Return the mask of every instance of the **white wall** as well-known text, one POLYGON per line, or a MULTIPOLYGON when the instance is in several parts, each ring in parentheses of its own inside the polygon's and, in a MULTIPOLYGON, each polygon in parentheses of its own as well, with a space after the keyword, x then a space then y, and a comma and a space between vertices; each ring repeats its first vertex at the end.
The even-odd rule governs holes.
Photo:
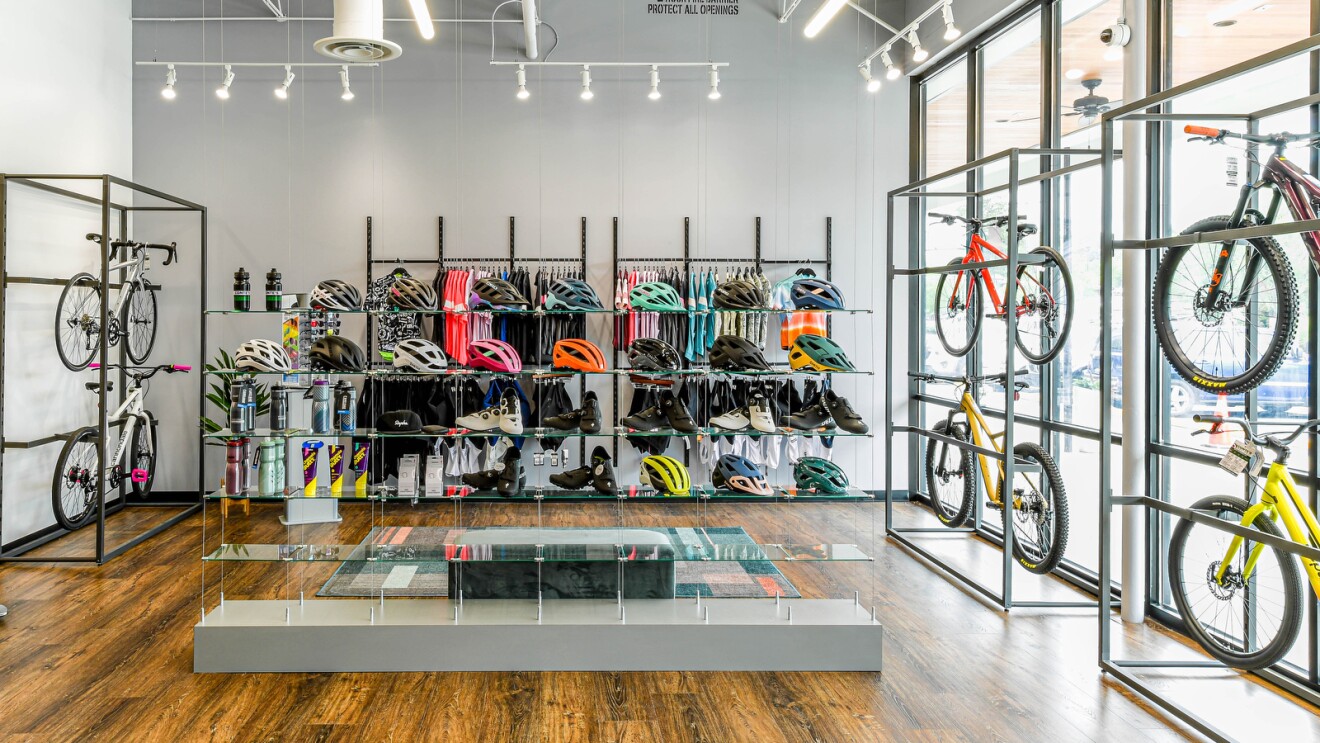
MULTIPOLYGON (((6 39, 0 60, 0 173, 109 173, 127 178, 133 177, 131 0, 60 0, 56 2, 0 0, 0 27, 6 39)), ((5 292, 5 331, 4 437, 10 441, 36 438, 95 422, 94 397, 81 387, 91 376, 67 371, 56 357, 52 328, 59 287, 15 286, 5 292)), ((9 275, 64 278, 99 265, 83 234, 100 230, 100 209, 10 185, 7 230, 9 275)), ((50 491, 58 443, 34 450, 5 450, 3 465, 3 515, 0 541, 7 543, 53 524, 50 491)))

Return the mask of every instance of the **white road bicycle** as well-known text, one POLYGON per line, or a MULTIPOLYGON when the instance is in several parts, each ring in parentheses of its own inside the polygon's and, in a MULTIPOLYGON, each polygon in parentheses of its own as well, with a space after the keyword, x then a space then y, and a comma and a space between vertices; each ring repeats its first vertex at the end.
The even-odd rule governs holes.
MULTIPOLYGON (((172 373, 190 371, 192 367, 183 365, 161 365, 150 367, 123 367, 132 382, 126 398, 107 420, 122 421, 122 430, 108 469, 100 466, 98 446, 99 430, 94 426, 83 427, 70 435, 59 456, 54 474, 52 492, 54 513, 59 525, 69 530, 77 529, 91 521, 95 514, 99 480, 105 476, 107 493, 119 488, 128 477, 135 496, 144 497, 149 494, 153 483, 157 456, 154 416, 144 407, 146 388, 143 384, 158 372, 172 373)), ((89 382, 84 385, 89 391, 97 392, 100 382, 89 382)))
MULTIPOLYGON (((108 314, 108 345, 114 346, 126 338, 125 348, 129 360, 136 364, 144 362, 152 350, 156 334, 157 306, 155 294, 145 276, 150 264, 148 251, 155 249, 165 251, 166 255, 162 265, 170 265, 177 257, 176 244, 153 244, 130 241, 110 241, 109 272, 126 271, 118 296, 108 314), (122 250, 124 259, 116 260, 122 250)), ((74 371, 85 369, 100 349, 102 288, 99 278, 85 271, 72 277, 61 294, 56 312, 55 332, 58 355, 65 366, 74 371)), ((105 242, 100 234, 88 233, 85 238, 103 246, 105 242)))

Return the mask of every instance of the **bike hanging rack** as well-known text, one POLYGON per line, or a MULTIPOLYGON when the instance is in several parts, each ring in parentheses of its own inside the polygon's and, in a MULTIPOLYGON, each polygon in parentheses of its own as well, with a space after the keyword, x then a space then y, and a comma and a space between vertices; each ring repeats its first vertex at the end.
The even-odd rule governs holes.
MULTIPOLYGON (((1148 251, 1203 242, 1289 234, 1320 230, 1320 219, 1141 240, 1116 240, 1112 225, 1115 208, 1114 180, 1115 122, 1145 122, 1148 141, 1156 142, 1155 148, 1165 149, 1171 140, 1164 128, 1173 121, 1241 121, 1254 133, 1262 119, 1308 106, 1311 110, 1312 128, 1316 127, 1320 94, 1314 93, 1249 113, 1173 113, 1166 104, 1186 95, 1296 56, 1320 49, 1320 35, 1315 35, 1102 114, 1100 123, 1102 139, 1101 334, 1100 388, 1102 392, 1100 466, 1100 584, 1110 585, 1114 567, 1110 539, 1114 506, 1141 506, 1151 511, 1185 519, 1277 548, 1289 554, 1320 560, 1320 550, 1244 527, 1146 495, 1113 495, 1110 469, 1112 434, 1113 260, 1119 250, 1148 251)), ((1111 615, 1116 605, 1108 592, 1101 592, 1099 615, 1099 665, 1102 671, 1212 740, 1226 742, 1235 740, 1227 733, 1137 676, 1138 669, 1233 669, 1208 657, 1196 660, 1144 660, 1113 657, 1111 615)), ((1320 705, 1320 693, 1280 669, 1270 668, 1248 672, 1312 703, 1320 705)), ((1315 390, 1320 387, 1320 371, 1313 361, 1309 371, 1310 418, 1318 417, 1315 390)), ((1151 425, 1145 447, 1148 455, 1161 453, 1157 427, 1151 425)), ((1304 585, 1303 594, 1310 620, 1305 625, 1314 634, 1317 608, 1304 585)), ((1309 272, 1311 283, 1309 317, 1320 317, 1314 272, 1309 272)), ((1147 560, 1156 551, 1155 530, 1147 520, 1147 560)), ((1308 456, 1311 473, 1316 471, 1317 454, 1314 439, 1308 456)), ((1312 330, 1308 351, 1314 361, 1317 355, 1316 333, 1312 330)), ((1312 173, 1320 167, 1320 158, 1313 149, 1309 166, 1312 173)), ((1247 160, 1247 183, 1255 165, 1247 160)), ((1140 598, 1150 604, 1149 595, 1140 598)))
MULTIPOLYGON (((193 212, 199 216, 200 278, 199 307, 204 314, 206 306, 207 207, 109 174, 0 174, 0 272, 6 293, 10 285, 66 286, 69 280, 40 277, 10 276, 7 271, 8 248, 6 223, 8 218, 10 185, 16 185, 101 207, 100 235, 118 234, 120 239, 127 239, 130 213, 171 212, 193 212), (167 206, 133 206, 112 201, 112 190, 115 186, 171 204, 167 206), (54 185, 49 181, 100 183, 100 197, 54 185)), ((83 563, 103 564, 200 511, 202 501, 139 503, 129 502, 123 484, 116 502, 106 502, 106 478, 98 479, 95 551, 90 555, 29 556, 24 553, 71 533, 55 525, 52 530, 9 552, 0 545, 0 562, 83 563), (105 519, 127 507, 182 507, 183 511, 107 550, 105 519)), ((123 424, 107 420, 110 402, 108 389, 109 371, 103 363, 98 370, 98 456, 103 464, 106 460, 109 429, 123 424)), ((63 432, 26 441, 4 440, 3 416, 0 416, 0 451, 31 449, 66 440, 75 432, 63 432)), ((99 279, 102 286, 118 288, 123 284, 111 282, 109 267, 111 251, 101 247, 99 279)), ((5 301, 0 300, 0 397, 4 387, 5 301)), ((119 387, 121 398, 128 384, 122 365, 128 363, 124 345, 119 344, 119 387)), ((204 447, 199 447, 197 468, 198 494, 204 492, 204 447)), ((109 359, 108 333, 101 333, 98 359, 109 359)), ((101 302, 101 327, 108 327, 109 301, 108 291, 101 302)), ((205 358, 206 328, 202 322, 199 337, 199 358, 205 358)), ((199 412, 207 390, 205 375, 199 375, 199 412)), ((3 504, 0 498, 0 520, 2 524, 3 504)), ((3 469, 3 459, 0 455, 0 473, 3 469)))
MULTIPOLYGON (((1072 433, 1075 427, 1044 420, 1038 416, 1018 416, 1015 410, 1015 395, 1007 387, 1002 415, 986 410, 983 415, 1003 420, 1002 453, 930 431, 921 421, 921 404, 957 409, 958 402, 926 393, 914 375, 923 372, 922 318, 919 312, 908 313, 908 362, 904 367, 907 377, 908 424, 897 424, 894 419, 894 293, 906 279, 908 306, 921 307, 922 277, 966 270, 1005 268, 1009 283, 1019 267, 1040 261, 1019 251, 1018 223, 1021 212, 1020 187, 1034 183, 1047 187, 1054 179, 1101 164, 1101 150, 1057 148, 1010 148, 892 190, 887 194, 886 303, 884 418, 885 422, 885 531, 888 538, 1007 611, 1013 608, 1095 608, 1097 600, 1015 600, 1013 596, 1013 529, 1004 529, 1001 537, 984 524, 982 485, 978 476, 972 527, 895 527, 893 516, 894 492, 894 434, 910 434, 913 446, 909 453, 909 494, 929 497, 911 483, 919 483, 923 470, 918 464, 920 439, 938 440, 1004 464, 1003 491, 1011 492, 1016 471, 1039 471, 1040 467, 1012 456, 1016 422, 1027 423, 1045 433, 1072 433), (982 197, 1007 191, 1006 258, 958 265, 922 266, 918 225, 924 218, 927 198, 965 198, 972 209, 982 197), (1001 582, 997 588, 985 584, 918 542, 917 535, 947 534, 960 533, 978 537, 1002 549, 1001 582), (908 204, 908 269, 895 264, 896 200, 908 204), (1007 178, 993 186, 982 186, 986 167, 1007 165, 1007 178), (967 188, 954 191, 930 190, 964 175, 967 188), (1033 172, 1023 176, 1024 165, 1033 172)), ((1017 368, 1014 338, 1017 317, 1012 312, 1006 313, 1004 370, 1010 374, 1017 368)), ((969 374, 980 374, 971 367, 980 365, 979 343, 966 358, 969 374)), ((1055 576, 1089 593, 1080 579, 1055 572, 1055 576)), ((1043 220, 1040 226, 1041 244, 1048 244, 1051 226, 1043 220)), ((974 384, 970 394, 978 397, 974 384)))

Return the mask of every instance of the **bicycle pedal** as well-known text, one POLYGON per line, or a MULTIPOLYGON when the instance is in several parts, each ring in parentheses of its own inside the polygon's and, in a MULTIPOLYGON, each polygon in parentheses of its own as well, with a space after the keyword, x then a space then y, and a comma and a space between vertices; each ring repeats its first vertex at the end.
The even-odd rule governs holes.
POLYGON ((984 504, 986 508, 992 510, 1002 510, 1003 507, 1002 504, 994 501, 988 501, 984 504))
POLYGON ((132 470, 130 478, 132 482, 141 484, 147 482, 149 478, 149 474, 147 470, 136 468, 132 470))

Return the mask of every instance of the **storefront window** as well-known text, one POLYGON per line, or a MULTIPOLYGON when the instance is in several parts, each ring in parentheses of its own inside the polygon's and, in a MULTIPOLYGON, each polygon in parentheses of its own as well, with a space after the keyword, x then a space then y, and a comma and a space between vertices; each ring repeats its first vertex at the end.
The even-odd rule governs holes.
POLYGON ((933 175, 968 162, 967 150, 968 106, 966 60, 960 60, 928 79, 922 84, 925 104, 924 130, 925 156, 923 174, 933 175))
MULTIPOLYGON (((1169 0, 1168 9, 1171 37, 1169 80, 1174 85, 1198 78, 1309 36, 1311 3, 1305 0, 1169 0)), ((1305 85, 1306 78, 1304 74, 1298 82, 1305 85)))
POLYGON ((985 45, 979 57, 981 63, 982 117, 981 154, 989 155, 1011 147, 1031 147, 1039 144, 1041 127, 1041 80, 1040 13, 1032 13, 985 45))

